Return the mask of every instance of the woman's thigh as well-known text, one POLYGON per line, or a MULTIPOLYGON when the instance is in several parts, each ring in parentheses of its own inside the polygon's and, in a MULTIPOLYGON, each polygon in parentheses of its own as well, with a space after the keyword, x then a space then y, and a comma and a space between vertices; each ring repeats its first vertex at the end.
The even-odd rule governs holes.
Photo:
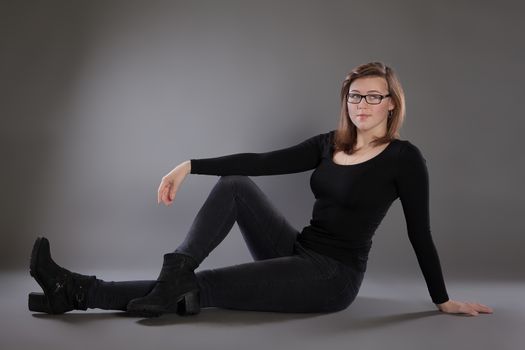
POLYGON ((221 177, 221 181, 231 186, 235 198, 237 214, 236 220, 242 235, 254 260, 261 260, 292 255, 294 252, 294 245, 299 231, 291 225, 285 217, 275 206, 261 189, 256 185, 252 179, 247 176, 239 175, 230 175, 221 177))
POLYGON ((334 261, 315 254, 308 253, 300 247, 298 253, 290 256, 279 257, 196 272, 197 277, 201 290, 201 307, 218 307, 244 310, 300 313, 305 312, 330 312, 339 311, 347 307, 355 297, 351 283, 355 283, 355 276, 348 275, 347 271, 334 261))

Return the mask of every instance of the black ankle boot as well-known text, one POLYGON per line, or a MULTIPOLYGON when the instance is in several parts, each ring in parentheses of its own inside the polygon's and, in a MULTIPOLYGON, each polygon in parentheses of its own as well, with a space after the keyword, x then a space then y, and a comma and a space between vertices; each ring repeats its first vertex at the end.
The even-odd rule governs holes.
POLYGON ((49 242, 45 237, 38 237, 35 241, 31 255, 30 268, 30 274, 38 283, 45 293, 30 293, 28 301, 29 310, 54 314, 61 314, 73 310, 87 310, 87 298, 89 290, 95 283, 97 276, 87 276, 72 272, 56 264, 51 257, 49 242))
POLYGON ((180 315, 192 315, 200 313, 200 291, 194 271, 198 265, 196 261, 191 257, 180 253, 169 253, 164 255, 164 263, 156 284, 149 294, 143 297, 134 299, 129 302, 126 311, 148 317, 157 316, 164 313, 176 313, 180 315))

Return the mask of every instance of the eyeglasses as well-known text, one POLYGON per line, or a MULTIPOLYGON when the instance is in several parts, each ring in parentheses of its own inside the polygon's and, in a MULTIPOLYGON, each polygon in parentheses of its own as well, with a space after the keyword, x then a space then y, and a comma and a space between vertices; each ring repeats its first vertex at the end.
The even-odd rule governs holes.
POLYGON ((347 97, 347 101, 353 104, 357 104, 361 102, 362 98, 365 97, 366 102, 369 104, 376 105, 381 103, 383 99, 389 97, 390 95, 391 94, 382 95, 378 94, 374 94, 362 95, 355 93, 348 93, 347 97))

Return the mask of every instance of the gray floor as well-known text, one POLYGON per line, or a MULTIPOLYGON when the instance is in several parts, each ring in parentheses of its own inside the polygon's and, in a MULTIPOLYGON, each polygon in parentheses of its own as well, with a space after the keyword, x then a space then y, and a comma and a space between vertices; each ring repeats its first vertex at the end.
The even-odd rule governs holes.
MULTIPOLYGON (((357 298, 349 308, 341 312, 329 314, 287 314, 206 308, 199 315, 186 317, 175 315, 165 315, 155 319, 145 319, 130 317, 123 312, 100 310, 76 311, 61 315, 49 315, 30 312, 27 308, 27 293, 41 290, 26 271, 0 273, 1 293, 0 306, 4 313, 0 330, 0 349, 107 349, 163 349, 275 349, 279 348, 320 349, 460 349, 523 349, 525 338, 525 283, 447 281, 447 286, 453 300, 475 301, 491 306, 494 310, 494 314, 480 314, 477 318, 440 313, 430 301, 426 287, 421 280, 394 281, 367 275, 357 298)), ((109 271, 97 275, 104 280, 142 279, 145 273, 126 273, 109 271)), ((150 271, 151 276, 156 275, 158 271, 150 271)))

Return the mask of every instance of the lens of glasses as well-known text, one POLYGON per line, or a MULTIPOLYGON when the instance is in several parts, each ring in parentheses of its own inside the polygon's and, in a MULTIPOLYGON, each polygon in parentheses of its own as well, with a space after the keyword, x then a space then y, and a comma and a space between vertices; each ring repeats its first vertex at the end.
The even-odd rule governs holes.
POLYGON ((375 94, 371 94, 363 96, 359 94, 349 93, 348 96, 348 101, 351 103, 356 104, 360 103, 360 102, 363 97, 365 98, 367 103, 372 104, 379 104, 382 100, 382 95, 375 94))
POLYGON ((381 101, 383 96, 379 95, 371 94, 373 95, 367 95, 365 96, 366 100, 369 104, 379 104, 381 101))

